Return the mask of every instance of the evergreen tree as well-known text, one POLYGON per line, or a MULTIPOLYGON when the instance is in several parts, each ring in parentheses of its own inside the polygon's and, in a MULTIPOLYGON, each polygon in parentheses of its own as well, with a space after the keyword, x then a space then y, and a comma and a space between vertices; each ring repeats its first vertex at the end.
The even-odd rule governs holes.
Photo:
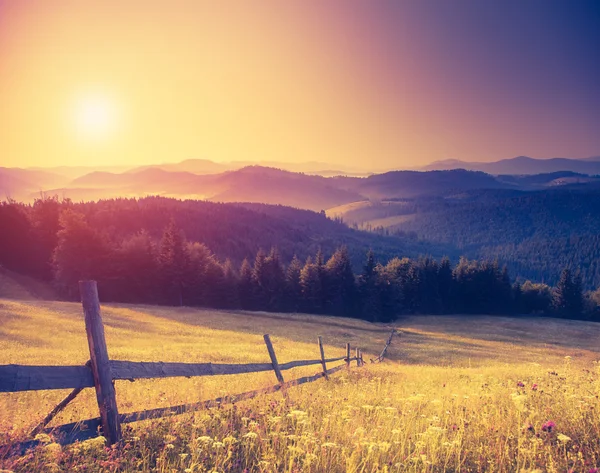
POLYGON ((240 308, 240 299, 238 290, 239 288, 239 276, 231 260, 227 258, 223 266, 223 272, 225 288, 226 288, 223 303, 224 308, 240 308))
POLYGON ((252 268, 248 260, 244 259, 241 266, 238 284, 238 292, 241 308, 245 310, 253 310, 257 307, 255 296, 255 286, 253 272, 252 268))
POLYGON ((136 303, 158 303, 156 296, 159 281, 156 248, 151 238, 147 232, 143 231, 122 241, 116 251, 115 260, 115 283, 112 288, 112 292, 118 300, 136 303))
POLYGON ((113 260, 109 244, 103 237, 95 232, 87 223, 83 215, 71 210, 65 210, 60 217, 61 229, 58 233, 58 242, 53 257, 53 265, 55 273, 55 279, 60 289, 65 291, 68 298, 74 298, 77 293, 77 286, 79 280, 95 279, 102 288, 107 276, 115 271, 110 266, 113 260))
POLYGON ((352 268, 348 252, 346 247, 342 247, 335 251, 325 266, 326 278, 328 282, 328 292, 327 299, 329 302, 331 313, 351 317, 357 317, 361 314, 358 305, 358 296, 355 278, 352 268))
POLYGON ((562 273, 553 295, 553 305, 556 312, 560 317, 571 318, 577 318, 581 317, 583 309, 583 298, 580 279, 572 275, 570 269, 565 268, 562 273))
POLYGON ((8 202, 0 202, 0 266, 18 272, 31 273, 33 265, 31 247, 32 249, 32 228, 24 206, 15 202, 10 201, 8 202))
POLYGON ((279 253, 276 248, 272 248, 268 256, 265 261, 266 273, 266 279, 262 282, 263 286, 263 291, 266 296, 266 306, 268 310, 277 311, 281 311, 284 305, 285 276, 279 253))
POLYGON ((43 197, 35 200, 31 208, 30 217, 33 232, 34 242, 32 246, 33 252, 35 256, 36 266, 34 270, 36 276, 42 279, 49 280, 52 276, 52 259, 54 250, 58 244, 58 233, 60 229, 60 223, 59 221, 61 210, 66 208, 70 205, 70 201, 66 200, 62 202, 59 201, 57 195, 53 197, 43 197))
POLYGON ((512 312, 518 314, 523 313, 523 293, 521 284, 517 280, 512 286, 512 312))
POLYGON ((260 248, 256 255, 253 268, 253 280, 254 298, 256 303, 261 309, 266 307, 268 302, 268 287, 269 269, 266 260, 266 253, 260 248))
POLYGON ((302 295, 304 310, 313 313, 319 313, 323 310, 322 301, 322 291, 321 276, 319 266, 311 261, 313 260, 309 256, 300 274, 300 283, 302 290, 302 295))
POLYGON ((182 306, 183 302, 184 287, 186 282, 186 277, 189 273, 189 255, 186 249, 186 242, 183 233, 177 226, 172 219, 169 224, 165 229, 160 244, 159 255, 158 259, 161 273, 161 277, 165 286, 165 293, 166 301, 172 303, 182 306))
POLYGON ((438 268, 438 287, 442 312, 445 313, 451 313, 453 309, 453 280, 451 263, 448 257, 444 257, 441 261, 438 268))
POLYGON ((378 291, 378 280, 379 276, 376 270, 376 264, 373 251, 370 249, 367 253, 366 261, 363 266, 363 270, 358 281, 358 287, 362 308, 361 312, 364 319, 374 322, 379 322, 382 318, 382 308, 380 295, 378 291))
POLYGON ((438 266, 437 262, 430 257, 419 258, 416 268, 419 274, 418 285, 418 304, 414 311, 431 314, 437 314, 441 312, 442 308, 442 301, 439 293, 438 266))
POLYGON ((188 242, 186 246, 187 262, 186 271, 183 278, 185 282, 183 292, 186 303, 193 305, 201 305, 215 307, 221 307, 226 294, 226 290, 223 269, 210 250, 204 244, 196 242, 190 243, 188 242))
POLYGON ((300 281, 300 277, 303 265, 295 254, 286 270, 285 284, 286 290, 285 292, 286 296, 285 309, 296 313, 301 308, 302 288, 300 281))

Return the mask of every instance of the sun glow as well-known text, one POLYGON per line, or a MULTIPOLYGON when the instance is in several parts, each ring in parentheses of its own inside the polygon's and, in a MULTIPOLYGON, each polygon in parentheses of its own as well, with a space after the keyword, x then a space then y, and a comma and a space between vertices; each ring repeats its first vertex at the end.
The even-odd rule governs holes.
POLYGON ((77 135, 80 139, 91 140, 107 140, 116 132, 118 117, 116 106, 114 102, 109 96, 98 94, 81 96, 75 103, 74 110, 74 122, 77 135))

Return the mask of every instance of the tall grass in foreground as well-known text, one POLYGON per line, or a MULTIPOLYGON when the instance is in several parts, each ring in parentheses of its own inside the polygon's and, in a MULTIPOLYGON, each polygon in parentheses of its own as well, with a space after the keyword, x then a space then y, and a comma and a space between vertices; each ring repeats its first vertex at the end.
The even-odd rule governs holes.
MULTIPOLYGON (((515 322, 509 319, 495 319, 494 332, 484 337, 486 318, 457 327, 461 319, 456 319, 453 327, 441 327, 435 319, 404 320, 405 338, 393 343, 389 355, 402 359, 334 375, 329 382, 324 380, 253 400, 162 420, 131 424, 125 428, 123 445, 108 450, 102 438, 62 448, 51 437, 41 436, 45 444, 21 458, 0 461, 0 467, 15 472, 267 472, 436 472, 440 471, 515 472, 595 472, 600 465, 600 366, 583 341, 593 327, 570 322, 549 327, 547 321, 531 328, 532 322, 515 322), (544 346, 554 333, 561 335, 563 346, 544 346), (439 361, 440 346, 454 354, 440 365, 439 361), (519 337, 512 332, 522 323, 519 337), (571 349, 568 345, 580 340, 580 345, 571 349), (514 341, 526 340, 521 347, 514 341)), ((264 378, 221 377, 200 381, 204 387, 202 394, 191 380, 168 380, 170 390, 157 383, 118 383, 117 396, 137 408, 156 406, 162 396, 189 399, 207 398, 219 392, 236 392, 256 383, 273 384, 273 374, 264 378)), ((0 397, 2 441, 20 436, 17 426, 29 423, 22 413, 44 412, 43 393, 27 393, 28 405, 15 395, 0 397), (7 409, 20 410, 21 414, 8 414, 7 409)), ((315 355, 316 344, 303 343, 300 327, 310 323, 281 318, 278 330, 288 330, 291 338, 279 340, 284 359, 315 355)), ((364 332, 370 325, 346 320, 352 328, 326 328, 326 319, 321 327, 310 327, 333 338, 351 333, 360 334, 366 347, 385 338, 384 331, 364 332)), ((160 338, 167 343, 184 343, 181 316, 174 311, 172 321, 154 320, 152 314, 136 315, 149 331, 153 323, 165 324, 160 338)), ((191 331, 201 331, 210 339, 208 326, 229 324, 225 319, 236 316, 218 312, 205 318, 205 327, 187 327, 191 331)), ((265 357, 263 344, 257 343, 253 350, 245 345, 249 359, 265 357)), ((140 352, 142 344, 129 336, 132 358, 144 358, 140 352)), ((76 400, 75 408, 93 413, 93 400, 76 400)), ((113 316, 123 316, 124 308, 105 311, 109 327, 113 316)), ((127 355, 126 347, 119 347, 120 327, 111 334, 121 354, 127 355)), ((277 322, 256 317, 257 331, 277 322)), ((14 343, 18 323, 13 321, 12 338, 4 341, 14 343)), ((71 306, 61 305, 67 318, 71 306)), ((123 413, 132 409, 120 404, 123 413)))

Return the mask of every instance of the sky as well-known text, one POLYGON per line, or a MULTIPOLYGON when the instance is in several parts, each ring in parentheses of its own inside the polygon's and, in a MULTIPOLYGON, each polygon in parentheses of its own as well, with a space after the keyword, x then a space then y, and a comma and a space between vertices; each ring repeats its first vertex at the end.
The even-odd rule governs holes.
POLYGON ((138 165, 198 158, 222 162, 241 160, 293 162, 317 161, 376 169, 415 167, 440 159, 489 161, 523 155, 541 158, 560 157, 583 158, 600 154, 600 2, 593 0, 459 0, 377 0, 283 1, 125 0, 121 1, 35 0, 0 0, 0 166, 18 167, 72 165, 138 165))

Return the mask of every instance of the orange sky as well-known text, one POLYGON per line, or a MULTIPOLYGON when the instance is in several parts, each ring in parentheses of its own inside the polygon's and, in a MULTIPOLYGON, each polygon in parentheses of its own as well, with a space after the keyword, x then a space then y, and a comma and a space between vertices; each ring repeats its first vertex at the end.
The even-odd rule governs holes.
MULTIPOLYGON (((571 87, 545 69, 539 73, 551 81, 545 90, 534 77, 524 77, 524 82, 493 82, 504 60, 511 70, 512 52, 521 56, 520 45, 505 44, 506 38, 488 38, 486 25, 474 30, 468 21, 480 22, 482 18, 465 16, 453 20, 438 8, 404 8, 393 3, 341 1, 321 2, 164 1, 139 0, 88 2, 72 0, 20 1, 0 0, 0 166, 39 166, 97 164, 143 164, 203 158, 219 161, 241 160, 318 161, 385 168, 415 166, 439 159, 493 160, 518 155, 583 157, 600 153, 598 126, 597 95, 591 96, 583 77, 588 71, 568 67, 582 87, 568 97, 556 93, 571 87), (477 35, 499 45, 500 51, 478 49, 477 35), (484 63, 494 53, 494 63, 484 63)), ((531 57, 518 57, 532 68, 549 66, 533 50, 531 57)), ((512 69, 511 78, 523 69, 512 69)))

